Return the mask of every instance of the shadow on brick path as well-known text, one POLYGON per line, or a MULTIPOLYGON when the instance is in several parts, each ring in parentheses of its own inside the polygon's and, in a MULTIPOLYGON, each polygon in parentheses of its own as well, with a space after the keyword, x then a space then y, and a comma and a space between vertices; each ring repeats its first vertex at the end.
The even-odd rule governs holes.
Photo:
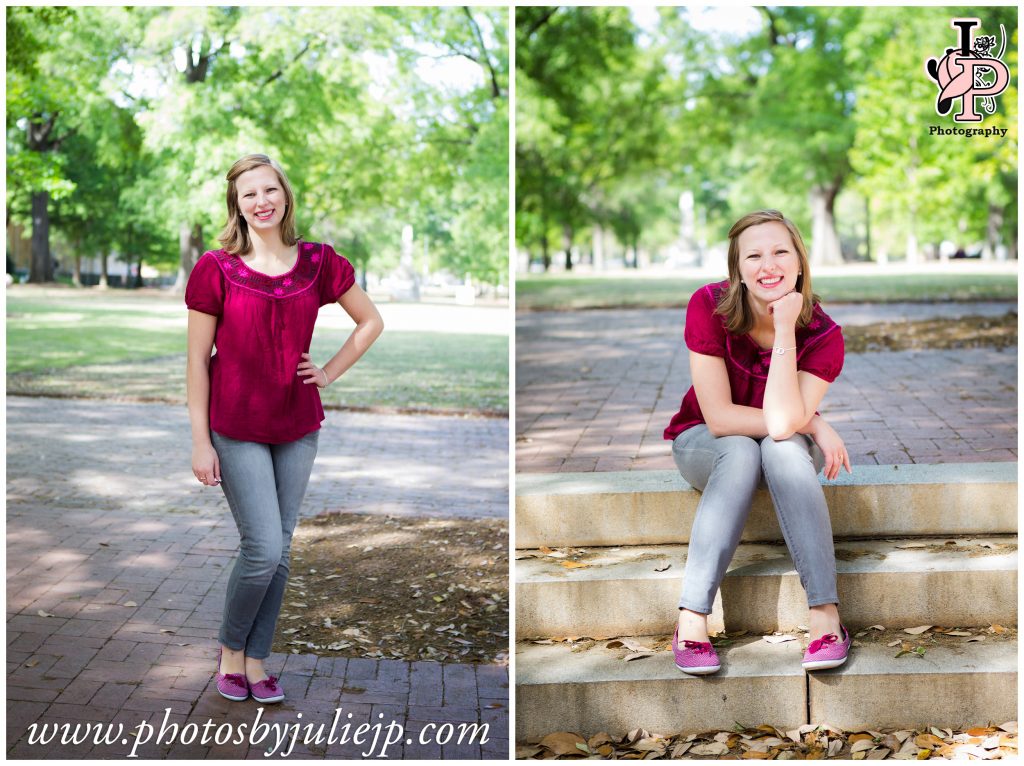
MULTIPOLYGON (((7 632, 7 755, 12 758, 113 758, 126 756, 135 744, 135 727, 152 738, 134 752, 149 758, 258 758, 276 741, 274 732, 261 742, 235 742, 253 728, 260 706, 251 701, 236 703, 220 698, 213 684, 218 628, 229 567, 239 541, 220 491, 194 486, 189 468, 189 430, 184 408, 103 402, 12 398, 8 399, 7 632), (111 744, 28 743, 31 724, 80 723, 113 724, 111 744)), ((380 732, 371 756, 380 754, 392 721, 404 728, 401 739, 386 749, 388 758, 508 758, 508 673, 505 667, 273 654, 266 664, 289 695, 283 704, 263 707, 260 722, 301 729, 290 758, 360 758, 380 732), (461 725, 488 723, 487 743, 457 743, 461 725), (359 745, 351 742, 360 724, 363 728, 359 745), (336 715, 333 744, 326 744, 336 715), (312 742, 322 725, 321 744, 312 742)), ((498 420, 329 414, 303 516, 330 509, 414 515, 504 516, 507 512, 507 423, 498 420)))
MULTIPOLYGON (((691 384, 683 332, 685 309, 631 310, 520 313, 516 320, 516 472, 570 472, 675 469, 669 445, 661 435, 691 384)), ((1006 461, 1017 460, 1017 354, 1015 346, 1001 351, 989 348, 936 351, 905 351, 847 355, 842 373, 827 394, 820 410, 845 440, 854 465, 1006 461)), ((971 314, 1001 315, 1016 306, 1011 303, 945 304, 838 305, 825 308, 841 325, 971 314)))

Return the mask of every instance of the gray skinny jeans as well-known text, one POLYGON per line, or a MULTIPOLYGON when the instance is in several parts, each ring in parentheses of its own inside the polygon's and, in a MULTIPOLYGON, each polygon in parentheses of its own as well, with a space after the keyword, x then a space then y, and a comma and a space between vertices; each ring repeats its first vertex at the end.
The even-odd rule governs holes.
POLYGON ((222 487, 241 537, 240 550, 229 578, 219 639, 222 645, 234 650, 245 650, 245 656, 263 660, 269 655, 288 577, 291 539, 317 451, 319 430, 294 441, 280 444, 270 444, 235 440, 212 431, 211 438, 220 462, 222 487))
POLYGON ((834 550, 829 513, 817 475, 825 463, 824 455, 809 436, 798 434, 778 442, 769 437, 758 439, 745 436, 714 437, 704 424, 687 429, 673 440, 673 457, 683 478, 702 493, 691 532, 679 607, 709 615, 717 591, 738 544, 749 513, 754 493, 763 477, 771 495, 783 535, 811 607, 838 602, 834 550))

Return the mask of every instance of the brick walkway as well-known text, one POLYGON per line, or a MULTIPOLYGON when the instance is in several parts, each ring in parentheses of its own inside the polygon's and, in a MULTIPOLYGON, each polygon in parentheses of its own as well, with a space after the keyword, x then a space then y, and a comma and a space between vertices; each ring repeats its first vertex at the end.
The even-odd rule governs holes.
MULTIPOLYGON (((200 488, 189 472, 189 433, 185 408, 13 397, 8 399, 7 634, 8 757, 106 758, 127 755, 134 742, 130 730, 147 720, 158 733, 168 707, 173 724, 253 724, 259 706, 223 700, 212 685, 217 631, 230 563, 239 541, 220 491, 200 488), (128 744, 28 745, 26 728, 33 723, 122 723, 128 744)), ((393 720, 405 728, 402 740, 387 750, 388 758, 508 758, 508 673, 505 667, 273 654, 267 670, 281 676, 288 700, 263 708, 263 723, 323 727, 325 740, 338 707, 341 711, 335 738, 363 723, 387 725, 393 720), (490 725, 487 744, 417 744, 418 732, 431 733, 444 722, 484 722, 490 725)), ((384 416, 331 412, 325 425, 304 516, 330 509, 414 515, 504 516, 507 512, 507 423, 502 420, 384 416)), ((144 758, 260 758, 272 737, 258 745, 186 745, 149 745, 135 751, 144 758)), ((363 743, 303 747, 301 735, 290 757, 359 758, 374 739, 372 729, 363 743)), ((373 753, 379 754, 386 730, 373 753)))
MULTIPOLYGON (((516 347, 516 472, 613 471, 641 469, 674 469, 669 446, 661 434, 691 383, 683 335, 684 310, 610 310, 524 313, 517 316, 516 347)), ((845 439, 853 464, 886 464, 1009 461, 1017 460, 1017 349, 986 349, 945 351, 906 351, 847 355, 842 374, 828 391, 821 411, 845 439)), ((1014 303, 951 304, 835 305, 827 309, 837 322, 848 325, 934 316, 1003 315, 1014 303)))

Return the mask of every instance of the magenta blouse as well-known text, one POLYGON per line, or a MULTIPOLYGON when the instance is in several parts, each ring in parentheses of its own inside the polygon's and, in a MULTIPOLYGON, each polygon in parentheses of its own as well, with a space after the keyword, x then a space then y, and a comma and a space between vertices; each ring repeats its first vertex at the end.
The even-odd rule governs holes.
POLYGON ((274 444, 292 441, 320 428, 324 415, 318 387, 296 374, 302 353, 308 352, 319 307, 336 302, 354 283, 354 268, 327 244, 299 242, 297 261, 291 271, 278 276, 268 276, 248 268, 240 258, 219 250, 206 252, 195 265, 185 289, 185 303, 189 309, 216 316, 215 352, 210 362, 210 429, 232 439, 274 444))
MULTIPOLYGON (((772 349, 762 350, 749 335, 734 335, 725 330, 725 317, 714 313, 719 299, 728 286, 728 280, 700 287, 690 299, 686 311, 684 337, 687 348, 695 353, 721 357, 725 360, 734 404, 762 408, 772 349)), ((830 383, 838 377, 843 366, 844 344, 841 329, 816 303, 810 323, 805 327, 796 329, 797 370, 808 372, 830 383)), ((690 386, 683 399, 680 410, 672 419, 664 432, 664 438, 671 440, 690 427, 706 422, 699 406, 694 387, 690 386)))

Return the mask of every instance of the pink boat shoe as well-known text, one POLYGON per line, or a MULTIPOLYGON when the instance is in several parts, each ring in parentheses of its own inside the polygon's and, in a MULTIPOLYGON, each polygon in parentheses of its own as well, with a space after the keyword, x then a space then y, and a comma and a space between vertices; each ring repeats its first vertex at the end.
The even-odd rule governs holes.
POLYGON ((819 670, 837 667, 843 664, 847 659, 852 642, 851 638, 845 626, 841 626, 844 638, 841 642, 835 634, 827 634, 818 639, 811 641, 805 653, 802 663, 804 670, 819 670))
MULTIPOLYGON (((215 680, 217 689, 220 694, 227 699, 234 701, 245 701, 249 696, 249 688, 245 674, 226 674, 220 673, 220 654, 218 660, 218 669, 215 680)), ((222 656, 222 648, 220 653, 222 656)))
POLYGON ((263 704, 281 702, 285 696, 283 691, 277 683, 277 679, 274 675, 250 685, 250 689, 252 697, 256 702, 263 704))
POLYGON ((717 672, 721 666, 717 653, 709 642, 683 641, 683 649, 679 645, 677 625, 672 642, 672 647, 675 659, 675 665, 679 670, 692 675, 704 675, 717 672))

